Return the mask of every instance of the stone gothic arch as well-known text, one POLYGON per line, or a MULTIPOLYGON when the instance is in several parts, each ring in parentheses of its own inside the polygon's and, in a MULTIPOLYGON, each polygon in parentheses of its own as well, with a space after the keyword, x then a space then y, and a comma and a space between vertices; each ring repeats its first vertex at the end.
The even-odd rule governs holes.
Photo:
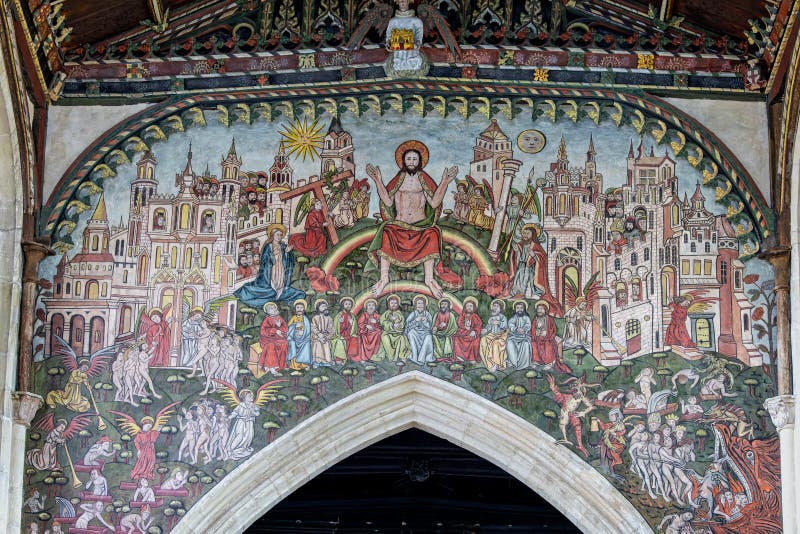
POLYGON ((576 455, 537 427, 495 404, 462 388, 414 370, 395 377, 351 395, 309 418, 243 463, 221 481, 189 511, 172 532, 176 534, 192 534, 204 532, 241 532, 284 498, 337 462, 390 435, 415 427, 452 442, 490 461, 527 485, 554 506, 583 531, 610 533, 652 532, 649 525, 630 503, 598 472, 576 455))

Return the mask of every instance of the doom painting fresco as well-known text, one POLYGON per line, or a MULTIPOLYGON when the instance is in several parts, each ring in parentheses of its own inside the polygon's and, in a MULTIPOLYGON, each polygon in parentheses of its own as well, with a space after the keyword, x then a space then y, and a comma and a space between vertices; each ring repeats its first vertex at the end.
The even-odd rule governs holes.
POLYGON ((770 357, 775 323, 772 273, 753 256, 752 223, 739 217, 745 205, 723 201, 732 184, 717 185, 702 150, 636 126, 636 118, 613 121, 499 114, 403 114, 406 105, 371 114, 340 113, 237 123, 222 108, 187 112, 206 126, 161 136, 157 144, 136 136, 115 148, 115 168, 101 163, 70 198, 60 200, 52 226, 57 255, 42 265, 35 348, 36 387, 46 400, 28 436, 26 523, 31 532, 168 532, 215 484, 297 424, 348 395, 400 373, 423 372, 461 386, 525 418, 601 472, 659 532, 780 532, 779 442, 762 404, 773 392, 770 357))

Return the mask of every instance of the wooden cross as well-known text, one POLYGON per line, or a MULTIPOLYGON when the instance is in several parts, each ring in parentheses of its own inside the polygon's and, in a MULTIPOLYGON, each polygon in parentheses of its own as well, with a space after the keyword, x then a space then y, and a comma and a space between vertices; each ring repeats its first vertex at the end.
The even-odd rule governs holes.
MULTIPOLYGON (((327 202, 324 195, 323 190, 326 186, 326 181, 321 179, 309 183, 303 186, 292 189, 279 195, 280 200, 285 201, 301 196, 308 192, 312 192, 316 200, 321 201, 323 215, 328 224, 326 227, 328 235, 332 245, 336 245, 339 241, 336 230, 329 217, 329 212, 327 202)), ((346 180, 351 180, 354 176, 352 170, 345 170, 332 176, 331 183, 334 184, 346 180)))

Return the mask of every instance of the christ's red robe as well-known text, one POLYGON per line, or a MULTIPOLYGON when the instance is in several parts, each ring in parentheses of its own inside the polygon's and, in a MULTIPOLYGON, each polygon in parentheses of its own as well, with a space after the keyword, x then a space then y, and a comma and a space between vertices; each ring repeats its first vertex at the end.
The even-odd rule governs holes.
POLYGON ((300 254, 313 258, 323 255, 327 250, 327 244, 324 229, 325 218, 321 210, 313 210, 307 215, 304 226, 305 232, 302 234, 297 234, 289 237, 289 244, 300 254))
POLYGON ((381 316, 377 313, 371 313, 364 312, 359 316, 358 321, 359 343, 357 343, 359 349, 357 355, 350 358, 354 361, 368 361, 378 352, 382 330, 379 321, 381 316))
POLYGON ((286 366, 286 357, 288 353, 288 342, 287 338, 288 326, 286 322, 279 316, 271 316, 267 315, 262 322, 260 330, 260 344, 262 349, 262 353, 259 359, 259 366, 263 369, 284 369, 286 366))
POLYGON ((453 355, 457 358, 467 361, 480 361, 479 349, 481 336, 481 332, 483 325, 482 321, 476 313, 471 314, 463 314, 458 317, 457 322, 458 329, 453 337, 453 355), (474 338, 471 334, 475 333, 474 338), (468 327, 467 322, 470 323, 468 327))

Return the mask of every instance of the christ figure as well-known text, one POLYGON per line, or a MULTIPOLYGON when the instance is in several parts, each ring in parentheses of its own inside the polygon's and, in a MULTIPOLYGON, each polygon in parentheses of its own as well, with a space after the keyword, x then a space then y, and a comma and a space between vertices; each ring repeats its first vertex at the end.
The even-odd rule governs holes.
POLYGON ((395 160, 400 170, 388 184, 384 184, 380 169, 368 163, 366 172, 375 183, 381 202, 381 213, 385 221, 379 228, 369 248, 370 260, 380 268, 380 279, 372 288, 372 296, 379 297, 389 283, 389 266, 415 267, 422 263, 424 272, 424 281, 435 298, 440 299, 443 293, 441 288, 434 278, 435 263, 441 257, 441 230, 435 225, 448 185, 457 177, 458 167, 446 168, 439 185, 423 170, 428 161, 429 151, 423 143, 414 140, 402 143, 395 152, 395 160))

